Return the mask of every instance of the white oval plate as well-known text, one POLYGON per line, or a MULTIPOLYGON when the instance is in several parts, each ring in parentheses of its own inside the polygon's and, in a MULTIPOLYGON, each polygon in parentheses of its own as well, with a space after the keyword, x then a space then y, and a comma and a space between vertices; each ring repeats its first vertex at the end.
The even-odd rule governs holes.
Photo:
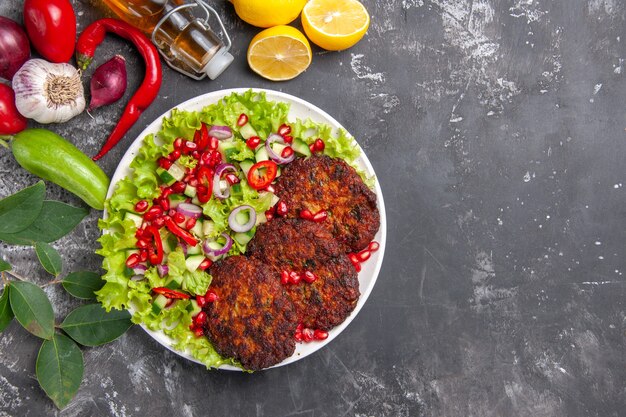
MULTIPOLYGON (((374 286, 382 264, 386 240, 386 216, 382 193, 378 179, 375 183, 375 192, 380 213, 381 224, 375 240, 380 243, 380 249, 372 255, 370 259, 362 265, 362 269, 358 276, 359 280, 361 295, 354 310, 344 322, 330 331, 327 340, 307 343, 298 343, 293 355, 275 366, 282 366, 296 361, 313 353, 327 344, 340 334, 356 316, 366 301, 374 286)), ((324 111, 300 98, 280 92, 262 89, 251 89, 257 92, 265 92, 268 100, 290 104, 290 120, 309 118, 315 122, 330 124, 336 129, 344 129, 342 125, 324 111)), ((149 134, 155 134, 161 129, 161 121, 163 117, 168 117, 171 109, 150 124, 146 128, 130 146, 122 158, 112 178, 107 197, 110 198, 117 182, 131 174, 129 166, 142 144, 144 137, 149 134)), ((221 90, 198 96, 176 106, 179 110, 192 111, 199 111, 206 106, 217 102, 222 98, 233 93, 245 93, 249 88, 221 90)), ((142 326, 146 332, 158 342, 173 352, 196 363, 201 363, 187 352, 174 349, 172 345, 172 340, 161 331, 153 331, 142 326)), ((374 176, 375 172, 364 152, 361 148, 361 154, 358 163, 368 176, 374 176)), ((218 369, 240 370, 237 366, 223 365, 218 369)))

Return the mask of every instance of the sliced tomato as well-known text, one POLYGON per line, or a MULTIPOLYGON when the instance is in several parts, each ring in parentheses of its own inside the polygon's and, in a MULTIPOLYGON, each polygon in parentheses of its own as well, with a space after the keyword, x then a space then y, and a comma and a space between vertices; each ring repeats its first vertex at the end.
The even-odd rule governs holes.
POLYGON ((248 182, 251 187, 257 190, 264 189, 270 185, 276 177, 277 171, 277 164, 270 160, 265 160, 267 161, 262 161, 255 164, 251 167, 248 173, 248 182))
POLYGON ((167 298, 172 299, 189 299, 190 297, 189 295, 181 292, 164 287, 158 287, 151 289, 154 293, 163 295, 167 298))

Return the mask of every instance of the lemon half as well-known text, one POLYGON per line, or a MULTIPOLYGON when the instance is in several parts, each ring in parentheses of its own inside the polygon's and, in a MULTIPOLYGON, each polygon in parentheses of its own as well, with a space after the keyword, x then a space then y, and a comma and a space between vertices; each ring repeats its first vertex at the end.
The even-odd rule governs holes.
POLYGON ((299 30, 290 26, 280 25, 262 31, 252 39, 247 52, 248 63, 251 69, 263 77, 275 81, 282 81, 291 79, 297 76, 307 69, 312 59, 312 54, 309 42, 299 30))
POLYGON ((285 25, 296 19, 302 10, 307 0, 230 0, 234 6, 236 14, 244 21, 254 26, 266 28, 279 25, 285 25))
POLYGON ((327 50, 343 50, 351 47, 363 38, 370 24, 370 17, 364 6, 358 0, 310 0, 304 7, 302 11, 302 24, 307 37, 315 44, 327 50))

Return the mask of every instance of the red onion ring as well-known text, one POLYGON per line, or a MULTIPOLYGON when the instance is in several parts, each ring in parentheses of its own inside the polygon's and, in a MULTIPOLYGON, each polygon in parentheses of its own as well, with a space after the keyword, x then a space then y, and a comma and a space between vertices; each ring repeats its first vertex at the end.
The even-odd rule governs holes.
POLYGON ((185 216, 196 219, 200 218, 203 212, 202 208, 194 204, 186 203, 181 203, 176 207, 176 211, 185 216))
POLYGON ((233 134, 231 128, 227 126, 214 125, 209 129, 208 134, 218 139, 219 140, 224 140, 232 138, 233 134))
POLYGON ((231 249, 233 242, 232 238, 226 233, 223 233, 220 235, 226 239, 226 241, 223 246, 219 249, 214 249, 209 246, 210 241, 208 239, 204 241, 202 248, 205 254, 210 259, 214 261, 218 258, 227 253, 231 249))
POLYGON ((265 145, 268 155, 272 160, 278 164, 286 164, 291 162, 296 158, 295 153, 293 153, 289 157, 285 158, 278 154, 272 149, 271 144, 276 143, 285 144, 283 137, 277 134, 270 134, 265 143, 265 145))
POLYGON ((139 265, 135 265, 132 269, 134 274, 137 275, 144 275, 147 270, 147 266, 142 264, 137 264, 139 265))
POLYGON ((233 164, 223 163, 216 167, 216 169, 213 181, 213 195, 218 198, 223 199, 230 197, 230 185, 228 184, 226 188, 222 191, 220 180, 222 175, 225 171, 230 170, 237 172, 237 168, 233 164))
POLYGON ((228 221, 230 228, 234 231, 240 233, 246 232, 252 229, 256 223, 256 212, 254 208, 248 205, 241 205, 232 210, 229 216, 228 221), (243 211, 246 210, 249 212, 249 219, 246 223, 242 225, 237 221, 236 217, 238 213, 243 211))

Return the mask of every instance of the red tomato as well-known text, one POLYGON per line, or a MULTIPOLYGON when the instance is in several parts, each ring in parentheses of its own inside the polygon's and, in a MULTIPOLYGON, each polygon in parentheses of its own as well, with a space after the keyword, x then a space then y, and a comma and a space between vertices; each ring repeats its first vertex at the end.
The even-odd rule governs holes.
POLYGON ((0 82, 0 135, 10 135, 15 134, 25 129, 27 125, 27 120, 18 111, 15 105, 15 96, 12 88, 5 84, 0 82))
POLYGON ((24 22, 28 36, 36 50, 49 61, 57 63, 67 62, 73 57, 76 39, 76 17, 72 6, 69 0, 24 0, 24 22))
POLYGON ((262 161, 255 164, 251 167, 248 173, 248 182, 251 187, 257 190, 263 189, 269 186, 275 178, 277 174, 277 166, 275 162, 268 160, 262 161))

